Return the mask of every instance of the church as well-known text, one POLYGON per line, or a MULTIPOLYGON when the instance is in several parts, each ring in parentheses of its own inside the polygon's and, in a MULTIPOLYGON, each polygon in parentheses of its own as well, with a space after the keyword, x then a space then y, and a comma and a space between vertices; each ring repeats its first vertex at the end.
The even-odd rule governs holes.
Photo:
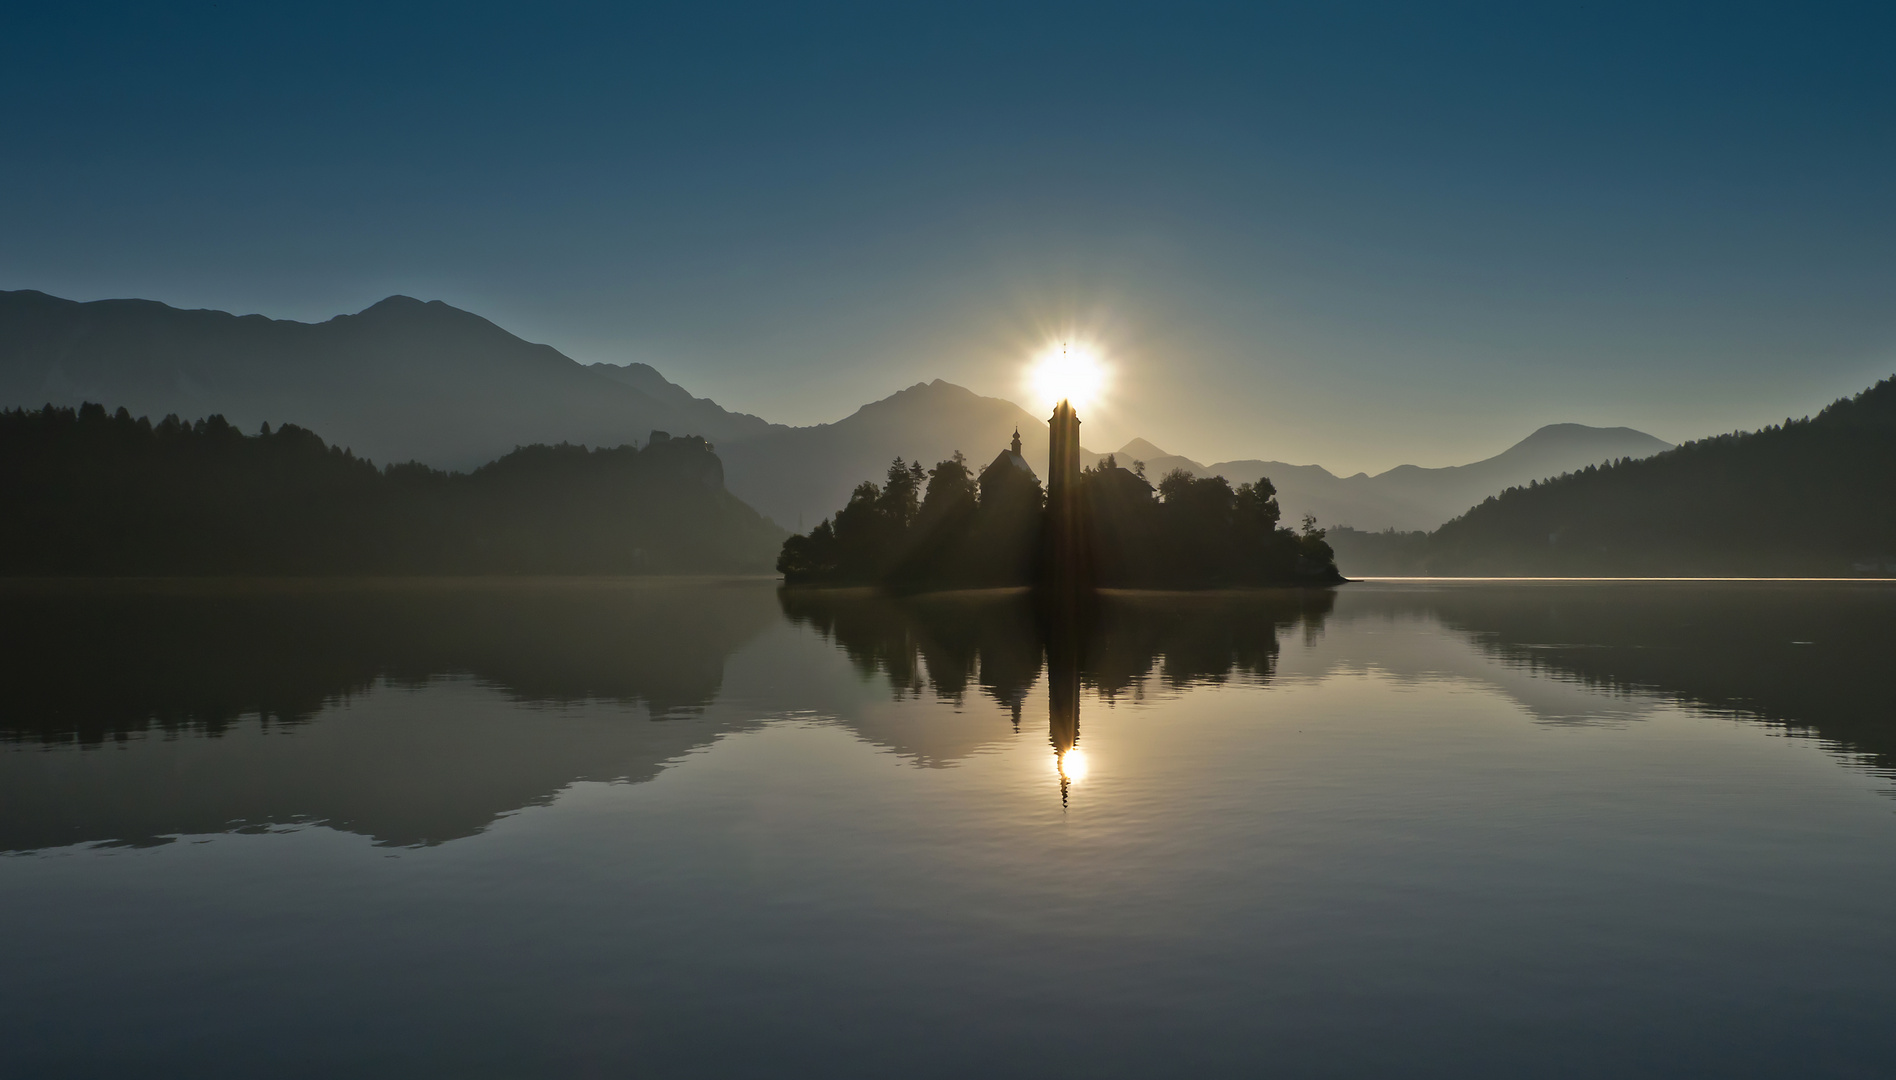
POLYGON ((1030 504, 1037 509, 1041 502, 1042 492, 1040 479, 1021 453, 1022 441, 1016 428, 1009 448, 1001 451, 981 472, 977 480, 981 503, 986 506, 997 507, 1014 504, 1030 504))

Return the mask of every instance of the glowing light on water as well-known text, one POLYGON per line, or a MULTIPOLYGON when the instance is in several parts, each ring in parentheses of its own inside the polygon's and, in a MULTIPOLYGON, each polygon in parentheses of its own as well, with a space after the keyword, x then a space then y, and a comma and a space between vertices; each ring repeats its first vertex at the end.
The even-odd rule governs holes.
POLYGON ((1077 783, 1084 780, 1088 773, 1089 763, 1085 752, 1077 747, 1074 747, 1056 756, 1056 771, 1064 782, 1077 783))

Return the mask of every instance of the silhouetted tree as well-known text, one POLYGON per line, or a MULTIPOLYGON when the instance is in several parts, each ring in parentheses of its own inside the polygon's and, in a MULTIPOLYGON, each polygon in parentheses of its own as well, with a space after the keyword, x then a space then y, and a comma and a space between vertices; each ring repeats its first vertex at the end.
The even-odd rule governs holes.
POLYGON ((979 493, 964 455, 957 450, 952 458, 941 462, 929 471, 929 481, 920 510, 920 519, 925 522, 957 520, 973 512, 978 507, 979 493))
POLYGON ((0 412, 0 572, 14 574, 446 573, 599 573, 764 570, 782 532, 723 490, 722 466, 709 444, 698 438, 654 439, 645 449, 527 446, 468 474, 446 473, 413 462, 382 468, 291 423, 248 437, 217 415, 189 424, 171 415, 156 424, 91 403, 75 409, 0 412))
MULTIPOLYGON (((929 470, 927 491, 913 515, 907 512, 924 473, 899 459, 889 469, 887 487, 863 483, 831 523, 786 541, 778 567, 790 582, 879 583, 906 590, 1033 583, 1045 524, 1045 496, 1040 481, 1020 456, 1018 438, 972 481, 961 454, 929 470)), ((1223 477, 1197 478, 1180 470, 1166 476, 1158 491, 1110 455, 1081 473, 1079 491, 1083 526, 1099 585, 1331 584, 1338 579, 1320 533, 1303 537, 1277 526, 1281 513, 1268 480, 1235 489, 1223 477)))

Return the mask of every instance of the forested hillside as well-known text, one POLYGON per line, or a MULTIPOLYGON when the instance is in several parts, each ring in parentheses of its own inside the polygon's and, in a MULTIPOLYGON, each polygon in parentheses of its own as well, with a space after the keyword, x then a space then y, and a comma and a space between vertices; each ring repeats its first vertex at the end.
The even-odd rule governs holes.
POLYGON ((1342 572, 1459 575, 1753 575, 1832 576, 1887 572, 1896 562, 1896 380, 1885 380, 1853 398, 1839 400, 1817 415, 1754 431, 1700 439, 1648 459, 1619 461, 1505 491, 1430 534, 1358 534, 1336 537, 1342 572))
POLYGON ((92 405, 0 413, 0 574, 451 573, 617 573, 768 571, 784 533, 724 490, 721 464, 705 440, 654 435, 647 446, 594 450, 568 445, 523 447, 469 473, 447 473, 414 463, 380 468, 293 424, 247 436, 217 415, 188 424, 170 416, 158 423, 92 405))

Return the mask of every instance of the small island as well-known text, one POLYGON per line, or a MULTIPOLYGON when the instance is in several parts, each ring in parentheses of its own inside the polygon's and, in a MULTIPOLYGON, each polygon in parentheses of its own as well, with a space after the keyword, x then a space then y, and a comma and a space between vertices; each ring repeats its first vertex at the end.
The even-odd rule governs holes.
POLYGON ((1267 478, 1233 487, 1224 477, 1197 477, 1176 469, 1152 485, 1139 462, 1127 469, 1109 455, 1090 468, 1079 467, 1079 419, 1070 402, 1063 399, 1052 414, 1047 486, 1021 454, 1020 434, 977 474, 960 452, 926 470, 920 462, 893 461, 882 484, 864 480, 836 515, 785 541, 776 566, 788 584, 875 585, 905 592, 966 588, 1034 586, 1167 589, 1242 586, 1328 587, 1344 582, 1322 530, 1308 517, 1297 531, 1283 526, 1275 489, 1267 478))

